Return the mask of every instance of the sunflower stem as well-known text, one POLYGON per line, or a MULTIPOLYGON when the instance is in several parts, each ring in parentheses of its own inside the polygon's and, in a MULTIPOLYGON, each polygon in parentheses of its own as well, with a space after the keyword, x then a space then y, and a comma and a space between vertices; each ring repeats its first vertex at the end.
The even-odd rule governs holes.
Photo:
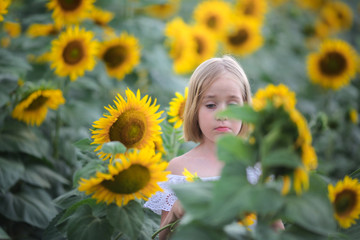
POLYGON ((168 228, 169 228, 171 232, 174 231, 175 227, 178 223, 180 220, 181 219, 177 219, 177 220, 164 226, 158 230, 152 235, 151 239, 155 239, 156 236, 162 231, 168 228))

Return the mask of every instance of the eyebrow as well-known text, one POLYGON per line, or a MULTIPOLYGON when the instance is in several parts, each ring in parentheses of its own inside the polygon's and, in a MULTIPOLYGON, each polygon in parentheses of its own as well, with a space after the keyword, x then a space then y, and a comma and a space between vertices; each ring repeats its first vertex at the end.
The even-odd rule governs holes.
MULTIPOLYGON (((214 95, 207 95, 205 96, 204 96, 203 100, 212 99, 216 98, 216 96, 214 95)), ((232 95, 228 98, 233 99, 243 99, 235 95, 232 95)))

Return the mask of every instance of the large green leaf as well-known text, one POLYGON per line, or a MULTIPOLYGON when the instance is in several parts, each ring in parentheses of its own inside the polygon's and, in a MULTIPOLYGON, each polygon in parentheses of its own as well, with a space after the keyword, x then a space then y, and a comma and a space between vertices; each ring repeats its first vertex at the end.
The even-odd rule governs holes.
POLYGON ((14 159, 8 159, 0 158, 0 188, 2 191, 6 191, 12 186, 20 179, 23 174, 25 170, 24 165, 20 162, 14 159))
POLYGON ((210 205, 211 200, 212 196, 213 182, 195 182, 191 183, 188 183, 172 185, 171 187, 174 191, 181 202, 181 203, 184 208, 189 214, 195 218, 200 218, 204 217, 210 205))
POLYGON ((305 193, 301 196, 289 196, 286 200, 286 204, 285 215, 289 221, 294 223, 306 229, 311 232, 325 236, 329 234, 333 234, 336 230, 336 224, 334 219, 333 214, 332 208, 330 202, 325 198, 312 194, 305 193))
POLYGON ((268 154, 262 158, 261 164, 263 169, 269 168, 280 167, 289 168, 293 169, 301 165, 301 160, 299 156, 291 149, 287 148, 288 149, 280 149, 272 151, 268 154))
POLYGON ((85 139, 82 139, 74 143, 75 147, 76 147, 83 151, 93 151, 95 150, 97 146, 95 145, 91 145, 92 141, 88 138, 83 138, 85 139))
POLYGON ((5 240, 11 240, 11 239, 5 231, 0 227, 0 239, 5 240))
POLYGON ((25 222, 33 226, 41 228, 45 228, 53 217, 56 215, 57 211, 53 205, 51 197, 45 190, 36 188, 31 186, 21 185, 19 190, 15 193, 10 192, 4 193, 0 193, 0 213, 10 219, 14 221, 18 221, 25 222))
POLYGON ((3 48, 0 48, 0 73, 4 74, 5 73, 16 74, 18 77, 20 74, 24 74, 27 71, 31 69, 31 67, 23 56, 18 56, 11 52, 3 48))
POLYGON ((228 239, 226 235, 222 229, 207 225, 198 223, 192 223, 194 224, 190 224, 183 226, 180 225, 176 230, 174 235, 170 238, 173 240, 201 240, 199 239, 208 240, 223 240, 228 239))
POLYGON ((113 155, 121 153, 124 153, 126 150, 126 148, 121 142, 117 141, 112 141, 110 142, 104 143, 101 149, 101 151, 105 153, 109 153, 113 155))
POLYGON ((67 236, 69 240, 100 240, 98 239, 106 240, 110 240, 111 236, 113 232, 113 228, 107 219, 94 216, 91 207, 87 205, 79 206, 69 219, 67 226, 67 236))
POLYGON ((241 120, 248 123, 255 123, 257 122, 259 118, 259 114, 255 111, 253 110, 251 106, 247 105, 243 105, 245 106, 230 106, 225 110, 217 114, 218 117, 227 117, 231 119, 234 119, 241 120))
POLYGON ((249 143, 243 139, 239 137, 231 135, 223 135, 217 142, 217 152, 219 159, 225 162, 240 161, 245 165, 253 165, 254 163, 254 158, 253 149, 249 143))
POLYGON ((127 235, 131 239, 136 240, 138 237, 143 225, 144 219, 144 213, 142 207, 138 202, 134 201, 130 201, 126 206, 120 207, 112 203, 107 209, 107 218, 111 225, 116 229, 127 235))

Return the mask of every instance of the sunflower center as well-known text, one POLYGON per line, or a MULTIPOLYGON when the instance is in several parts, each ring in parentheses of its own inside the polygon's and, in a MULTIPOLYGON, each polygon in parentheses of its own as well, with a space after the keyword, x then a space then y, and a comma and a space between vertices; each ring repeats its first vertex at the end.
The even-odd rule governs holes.
POLYGON ((345 216, 349 214, 353 209, 357 203, 356 201, 357 199, 356 193, 352 191, 348 190, 344 190, 338 194, 337 195, 335 199, 335 210, 337 214, 341 216, 345 216))
POLYGON ((115 68, 122 64, 126 59, 127 54, 127 50, 124 46, 118 45, 116 46, 110 47, 105 53, 103 57, 104 60, 108 68, 115 68))
POLYGON ((228 37, 230 43, 235 46, 241 45, 245 42, 247 41, 248 37, 248 33, 247 31, 243 29, 239 29, 236 33, 228 37))
POLYGON ((143 137, 145 133, 146 127, 146 120, 143 114, 135 110, 128 110, 121 114, 116 121, 110 128, 109 135, 111 141, 119 141, 124 144, 127 148, 131 148, 135 146, 143 137))
POLYGON ((77 9, 78 9, 82 2, 82 0, 58 0, 58 4, 60 5, 63 10, 68 11, 73 11, 77 9))
POLYGON ((39 96, 34 100, 32 102, 25 110, 26 111, 32 111, 38 109, 44 105, 48 99, 48 97, 45 97, 41 95, 39 96))
POLYGON ((66 63, 69 64, 73 65, 79 62, 80 62, 83 57, 84 53, 82 45, 80 41, 75 40, 68 43, 63 52, 63 58, 66 63))
POLYGON ((114 175, 114 180, 106 180, 101 183, 101 185, 109 190, 114 193, 123 194, 132 194, 137 192, 144 188, 148 183, 150 179, 150 173, 148 168, 138 164, 134 164, 127 169, 122 171, 115 176, 114 175))
POLYGON ((204 49, 204 44, 201 38, 197 37, 195 37, 196 44, 197 46, 196 50, 199 55, 201 55, 204 51, 205 47, 204 49))
POLYGON ((346 60, 343 55, 337 52, 330 52, 324 56, 320 61, 320 68, 323 73, 327 75, 334 76, 341 74, 345 69, 347 64, 346 60))
POLYGON ((217 20, 216 16, 211 16, 207 19, 206 24, 210 29, 215 29, 217 24, 217 20))

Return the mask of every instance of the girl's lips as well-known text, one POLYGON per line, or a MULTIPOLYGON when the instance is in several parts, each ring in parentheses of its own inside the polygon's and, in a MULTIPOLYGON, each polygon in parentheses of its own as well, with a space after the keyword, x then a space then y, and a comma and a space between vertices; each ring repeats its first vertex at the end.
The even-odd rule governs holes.
POLYGON ((226 127, 218 127, 214 130, 221 132, 226 132, 230 131, 230 128, 226 127))

